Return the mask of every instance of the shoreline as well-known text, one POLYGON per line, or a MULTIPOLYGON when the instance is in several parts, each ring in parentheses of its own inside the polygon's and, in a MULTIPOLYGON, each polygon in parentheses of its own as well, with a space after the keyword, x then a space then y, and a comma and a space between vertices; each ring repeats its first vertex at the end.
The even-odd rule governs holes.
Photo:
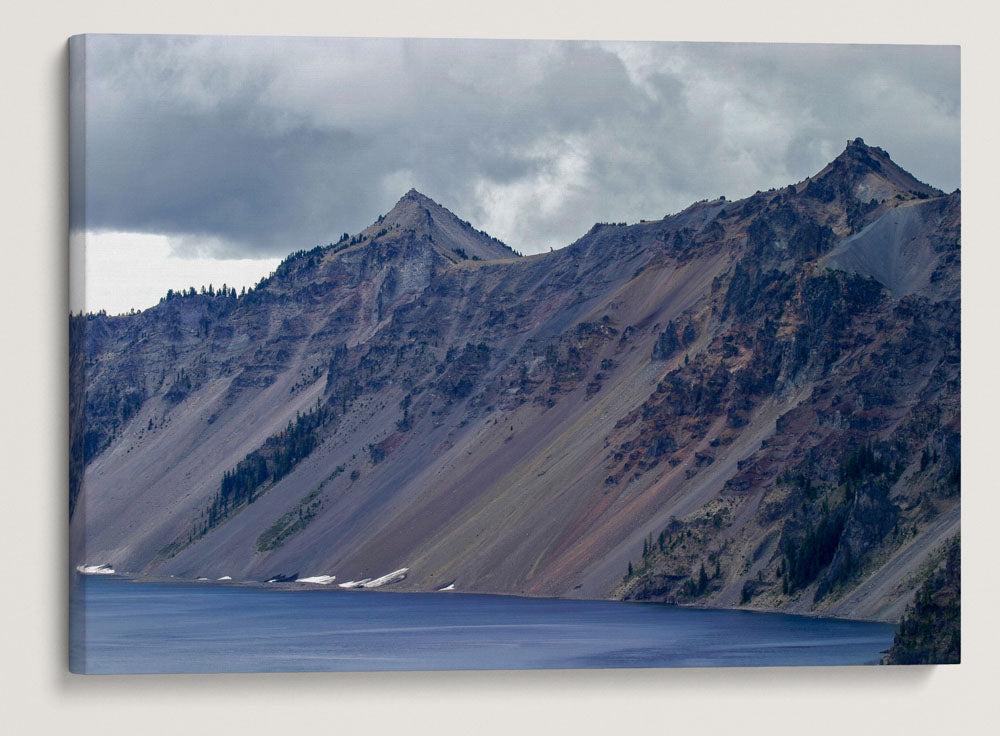
POLYGON ((153 583, 255 589, 277 592, 318 592, 341 593, 435 595, 439 593, 466 596, 481 596, 550 601, 593 603, 610 603, 660 606, 693 611, 741 612, 754 614, 777 615, 800 618, 890 625, 898 627, 899 622, 876 619, 853 618, 810 612, 790 612, 772 608, 728 607, 715 607, 696 604, 683 604, 652 600, 644 601, 609 598, 577 598, 498 592, 459 590, 416 590, 390 589, 391 584, 375 589, 355 588, 341 588, 336 585, 292 581, 272 582, 262 581, 214 580, 208 579, 167 577, 124 572, 111 574, 89 574, 73 569, 74 579, 87 578, 114 579, 138 584, 153 583))

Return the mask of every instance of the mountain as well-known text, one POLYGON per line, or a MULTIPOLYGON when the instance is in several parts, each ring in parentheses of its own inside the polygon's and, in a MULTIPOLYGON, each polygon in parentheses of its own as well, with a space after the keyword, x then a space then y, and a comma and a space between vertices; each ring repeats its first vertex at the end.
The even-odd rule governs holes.
POLYGON ((105 564, 138 574, 259 580, 326 575, 353 582, 409 568, 393 589, 435 590, 453 583, 457 590, 587 598, 613 597, 897 620, 921 581, 916 573, 958 532, 960 511, 960 193, 945 194, 914 179, 880 150, 857 139, 815 177, 738 201, 702 201, 673 216, 632 225, 599 223, 573 244, 548 254, 523 257, 413 190, 367 230, 332 245, 293 254, 251 292, 170 293, 155 307, 131 316, 82 315, 71 318, 71 556, 74 564, 105 564))
POLYGON ((895 636, 893 645, 884 658, 885 664, 959 664, 961 659, 961 570, 959 541, 957 536, 943 552, 943 560, 931 572, 908 607, 895 636))
POLYGON ((460 220, 451 212, 412 188, 397 203, 390 212, 380 218, 358 236, 358 241, 374 243, 399 241, 392 236, 396 230, 420 236, 414 242, 428 244, 439 254, 449 261, 454 262, 470 259, 474 261, 516 258, 518 254, 501 242, 482 232, 474 229, 468 222, 460 220))

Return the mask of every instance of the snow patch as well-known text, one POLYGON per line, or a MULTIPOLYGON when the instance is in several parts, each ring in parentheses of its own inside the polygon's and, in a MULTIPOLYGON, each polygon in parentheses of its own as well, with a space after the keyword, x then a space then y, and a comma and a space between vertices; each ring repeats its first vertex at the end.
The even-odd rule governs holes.
POLYGON ((296 582, 303 583, 324 585, 328 585, 336 579, 336 576, 332 575, 320 575, 316 576, 298 578, 296 582))
POLYGON ((108 564, 100 564, 98 565, 80 565, 76 568, 79 573, 86 575, 111 575, 115 574, 115 570, 108 564))
POLYGON ((409 568, 403 568, 364 583, 363 588, 376 588, 390 583, 397 582, 405 578, 409 568))
POLYGON ((344 583, 339 584, 339 587, 347 589, 358 588, 363 586, 372 579, 369 578, 365 578, 357 581, 348 581, 344 583))

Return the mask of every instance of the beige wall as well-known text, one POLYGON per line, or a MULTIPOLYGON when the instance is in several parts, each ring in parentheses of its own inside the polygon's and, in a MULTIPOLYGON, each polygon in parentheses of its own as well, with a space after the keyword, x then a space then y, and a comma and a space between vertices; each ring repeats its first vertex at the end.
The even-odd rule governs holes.
POLYGON ((985 465, 991 456, 988 416, 997 416, 996 392, 985 384, 997 366, 995 286, 998 241, 989 223, 976 220, 990 215, 996 192, 995 102, 986 103, 998 65, 994 19, 977 3, 925 3, 825 2, 823 14, 801 10, 807 3, 757 2, 733 11, 724 2, 706 3, 697 11, 629 1, 545 4, 542 0, 493 0, 482 9, 469 2, 354 2, 339 10, 332 2, 228 0, 37 2, 5 6, 2 75, 3 262, 2 383, 5 398, 0 445, 4 454, 0 540, 8 574, 2 610, 3 661, 0 688, 6 732, 75 734, 304 733, 305 727, 340 733, 557 733, 569 727, 578 733, 846 733, 977 733, 998 722, 995 523, 1000 519, 997 474, 985 465), (652 671, 617 671, 181 677, 71 677, 65 673, 65 498, 67 251, 66 245, 65 38, 79 32, 159 32, 314 35, 383 35, 957 43, 963 44, 965 254, 965 503, 963 543, 965 664, 959 667, 652 671))

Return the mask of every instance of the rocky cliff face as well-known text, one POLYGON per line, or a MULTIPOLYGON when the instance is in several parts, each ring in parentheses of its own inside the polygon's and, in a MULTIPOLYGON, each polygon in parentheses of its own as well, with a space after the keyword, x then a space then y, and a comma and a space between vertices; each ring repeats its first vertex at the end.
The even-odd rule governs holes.
POLYGON ((701 202, 662 220, 631 225, 600 224, 562 251, 524 258, 412 190, 366 231, 329 246, 294 254, 250 293, 170 294, 156 307, 134 316, 90 315, 71 319, 73 386, 71 520, 73 564, 104 563, 132 572, 263 580, 279 575, 335 575, 346 582, 409 567, 400 589, 432 590, 453 582, 458 590, 586 597, 613 596, 897 619, 919 581, 913 573, 959 528, 960 198, 923 185, 893 163, 885 152, 856 141, 814 178, 737 202, 701 202))

